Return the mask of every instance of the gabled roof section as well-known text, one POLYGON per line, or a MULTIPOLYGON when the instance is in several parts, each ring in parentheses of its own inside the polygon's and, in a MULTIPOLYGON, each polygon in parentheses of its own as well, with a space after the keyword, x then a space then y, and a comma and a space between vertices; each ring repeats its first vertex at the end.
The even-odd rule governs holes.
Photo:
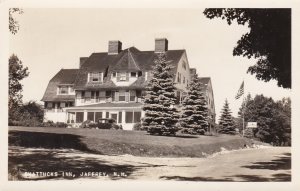
POLYGON ((75 80, 77 73, 80 70, 78 69, 62 69, 49 81, 52 82, 56 82, 62 84, 73 84, 75 80))
POLYGON ((106 53, 92 53, 89 58, 83 63, 80 69, 91 71, 105 71, 110 64, 114 62, 119 55, 109 55, 106 53))
POLYGON ((200 82, 205 85, 206 84, 208 84, 211 80, 211 78, 209 77, 200 77, 200 82))
POLYGON ((50 81, 47 87, 43 97, 41 101, 73 101, 75 100, 75 96, 73 95, 57 95, 57 88, 59 85, 68 84, 74 84, 75 80, 76 77, 79 70, 80 69, 61 69, 50 81))
POLYGON ((112 65, 111 70, 112 71, 120 71, 124 70, 133 71, 141 71, 141 69, 137 60, 136 56, 140 51, 134 47, 132 47, 127 49, 126 49, 122 51, 121 56, 116 63, 112 65))

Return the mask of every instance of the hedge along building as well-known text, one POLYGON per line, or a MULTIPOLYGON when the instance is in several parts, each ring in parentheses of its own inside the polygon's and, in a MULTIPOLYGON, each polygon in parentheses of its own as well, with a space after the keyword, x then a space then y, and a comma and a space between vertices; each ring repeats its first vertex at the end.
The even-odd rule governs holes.
POLYGON ((132 47, 122 50, 122 43, 119 41, 109 41, 108 48, 108 52, 94 53, 87 57, 80 57, 79 69, 61 69, 50 81, 42 99, 45 104, 45 120, 51 120, 55 122, 80 123, 86 120, 96 121, 100 118, 111 118, 115 119, 117 123, 122 125, 124 129, 128 130, 132 129, 134 124, 140 121, 144 114, 142 110, 143 98, 147 84, 152 77, 152 68, 158 53, 165 53, 167 60, 171 67, 171 71, 174 77, 174 81, 177 92, 177 104, 180 104, 187 90, 187 86, 191 79, 190 68, 185 50, 168 50, 168 40, 164 38, 155 39, 155 46, 154 51, 141 51, 134 47, 132 47))

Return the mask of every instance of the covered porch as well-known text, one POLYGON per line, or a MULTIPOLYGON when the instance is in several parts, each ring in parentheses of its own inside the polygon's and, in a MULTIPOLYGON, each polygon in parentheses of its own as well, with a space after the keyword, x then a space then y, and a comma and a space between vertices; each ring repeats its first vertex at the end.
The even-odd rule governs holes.
POLYGON ((102 118, 111 118, 115 120, 117 124, 121 124, 124 130, 132 130, 135 123, 139 123, 144 115, 144 113, 142 110, 142 103, 101 103, 99 104, 95 104, 91 105, 81 106, 66 108, 67 118, 67 123, 74 124, 80 124, 85 121, 88 120, 96 122, 102 118))

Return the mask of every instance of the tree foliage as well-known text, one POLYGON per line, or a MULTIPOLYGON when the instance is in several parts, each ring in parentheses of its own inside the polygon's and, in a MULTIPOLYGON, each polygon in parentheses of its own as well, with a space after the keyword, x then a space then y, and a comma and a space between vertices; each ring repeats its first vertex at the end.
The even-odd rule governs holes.
POLYGON ((188 91, 186 96, 182 103, 183 107, 183 112, 181 118, 181 126, 186 129, 188 133, 195 134, 203 134, 207 131, 208 125, 208 114, 207 103, 203 90, 203 85, 200 81, 200 78, 195 74, 192 79, 189 85, 188 91))
POLYGON ((14 126, 28 126, 33 127, 48 126, 52 126, 52 125, 47 123, 43 123, 44 117, 44 112, 42 106, 34 101, 30 101, 26 103, 19 106, 17 110, 16 109, 14 114, 15 118, 10 120, 9 121, 9 125, 14 126))
POLYGON ((145 98, 143 109, 145 112, 145 116, 142 123, 143 128, 148 129, 148 132, 172 132, 176 130, 175 124, 177 123, 179 116, 177 109, 174 107, 176 99, 175 93, 175 89, 173 79, 173 77, 170 72, 170 67, 167 62, 165 54, 162 53, 157 55, 158 56, 155 60, 155 65, 152 72, 153 78, 149 81, 147 89, 147 94, 145 98))
POLYGON ((273 145, 291 144, 291 102, 290 98, 285 98, 280 101, 274 102, 275 101, 271 98, 264 97, 263 95, 256 95, 253 100, 249 95, 249 99, 245 100, 245 107, 242 106, 239 113, 242 118, 242 108, 244 108, 244 116, 245 122, 257 122, 258 126, 258 129, 253 129, 254 137, 258 138, 262 141, 275 144, 273 145))
POLYGON ((248 24, 250 31, 241 37, 233 51, 233 56, 242 56, 250 58, 252 57, 257 59, 257 63, 254 65, 249 67, 247 72, 255 75, 257 79, 267 82, 272 79, 277 80, 279 86, 285 88, 291 88, 291 9, 248 9, 225 8, 221 9, 205 9, 204 13, 208 19, 217 18, 225 19, 229 25, 234 21, 242 25, 248 24))
POLYGON ((22 91, 23 87, 20 81, 29 75, 28 68, 23 66, 22 61, 19 60, 17 56, 13 54, 9 59, 9 104, 8 102, 9 108, 9 119, 12 120, 16 120, 17 113, 19 109, 19 105, 22 104, 22 91))
POLYGON ((19 22, 12 16, 16 13, 21 14, 23 13, 23 10, 19 8, 10 8, 9 11, 9 29, 11 33, 15 35, 18 31, 20 27, 19 22))
POLYGON ((224 134, 235 134, 236 132, 235 127, 235 123, 233 118, 231 114, 231 113, 227 99, 226 98, 219 121, 219 127, 218 132, 224 134))

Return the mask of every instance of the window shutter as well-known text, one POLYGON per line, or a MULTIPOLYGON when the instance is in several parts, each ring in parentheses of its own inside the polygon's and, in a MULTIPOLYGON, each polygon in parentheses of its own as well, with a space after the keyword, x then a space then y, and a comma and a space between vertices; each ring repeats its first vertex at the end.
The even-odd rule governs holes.
POLYGON ((119 100, 119 92, 115 92, 115 101, 118 102, 119 100))
POLYGON ((129 102, 129 92, 125 92, 125 101, 128 102, 129 102))
POLYGON ((117 78, 117 82, 121 81, 120 80, 120 73, 117 72, 116 74, 117 78))
POLYGON ((129 74, 131 73, 127 72, 126 73, 126 81, 129 81, 129 74))
POLYGON ((76 97, 79 99, 81 99, 81 92, 80 91, 76 91, 76 97))

